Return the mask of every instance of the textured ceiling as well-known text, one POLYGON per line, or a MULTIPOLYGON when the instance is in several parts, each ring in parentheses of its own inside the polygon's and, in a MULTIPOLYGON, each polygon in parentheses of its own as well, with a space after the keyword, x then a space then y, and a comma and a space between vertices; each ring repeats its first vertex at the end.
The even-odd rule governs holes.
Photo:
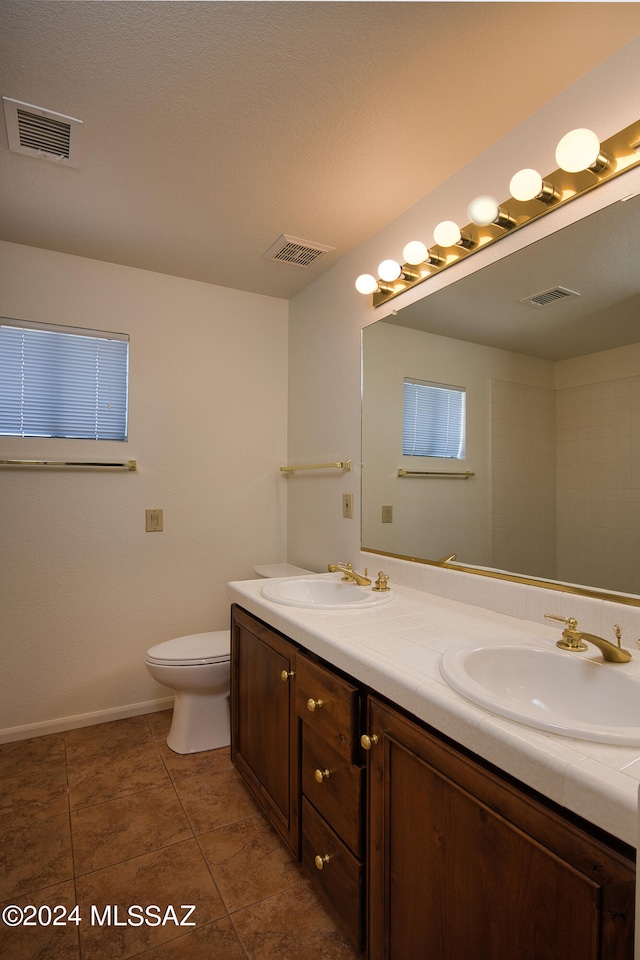
POLYGON ((9 152, 2 119, 0 123, 0 239, 133 266, 288 299, 348 251, 358 246, 559 92, 640 32, 639 3, 237 2, 98 2, 79 0, 0 0, 0 94, 84 120, 83 160, 79 170, 9 152), (262 256, 282 233, 336 248, 307 269, 264 260, 262 256))

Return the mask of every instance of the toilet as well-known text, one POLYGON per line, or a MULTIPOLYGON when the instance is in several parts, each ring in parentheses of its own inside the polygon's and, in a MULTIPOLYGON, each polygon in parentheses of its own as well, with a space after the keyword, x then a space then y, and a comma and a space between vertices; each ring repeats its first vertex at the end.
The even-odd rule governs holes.
MULTIPOLYGON (((189 754, 218 748, 230 745, 230 630, 222 630, 182 636, 152 646, 147 652, 145 659, 146 668, 154 679, 175 691, 175 697, 171 727, 166 741, 171 750, 179 754, 189 754)), ((286 564, 269 564, 255 567, 255 571, 260 577, 308 576, 312 571, 286 564)))
POLYGON ((178 637, 152 646, 147 652, 145 663, 147 670, 154 679, 175 691, 175 697, 171 727, 167 739, 167 745, 176 753, 189 754, 230 745, 230 720, 229 701, 230 679, 230 630, 225 630, 178 637))

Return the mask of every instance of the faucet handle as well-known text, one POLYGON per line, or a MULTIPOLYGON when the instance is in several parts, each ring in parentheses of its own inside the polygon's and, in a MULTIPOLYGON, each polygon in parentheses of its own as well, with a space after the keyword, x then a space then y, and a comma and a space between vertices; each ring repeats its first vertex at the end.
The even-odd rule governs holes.
POLYGON ((577 628, 578 624, 577 620, 572 617, 566 618, 548 613, 544 615, 546 620, 547 619, 565 623, 569 629, 574 630, 577 628))
POLYGON ((390 577, 382 571, 379 571, 378 578, 375 583, 375 586, 371 589, 378 592, 385 592, 390 590, 388 583, 390 577))

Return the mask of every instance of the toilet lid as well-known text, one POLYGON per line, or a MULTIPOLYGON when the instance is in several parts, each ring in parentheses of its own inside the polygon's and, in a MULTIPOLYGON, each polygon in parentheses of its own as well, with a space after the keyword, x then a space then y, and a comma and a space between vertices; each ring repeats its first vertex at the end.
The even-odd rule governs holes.
POLYGON ((230 660, 230 631, 223 631, 207 632, 175 638, 153 646, 147 652, 147 660, 151 662, 179 664, 216 663, 230 660))

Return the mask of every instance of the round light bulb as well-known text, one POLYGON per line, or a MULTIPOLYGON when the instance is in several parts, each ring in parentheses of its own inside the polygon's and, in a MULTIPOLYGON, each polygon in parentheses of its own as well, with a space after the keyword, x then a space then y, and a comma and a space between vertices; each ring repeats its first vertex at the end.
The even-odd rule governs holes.
POLYGON ((401 266, 396 260, 388 259, 381 262, 378 267, 378 274, 381 279, 386 282, 392 282, 398 279, 402 272, 401 266))
POLYGON ((597 136, 593 131, 583 128, 578 128, 567 133, 559 142, 556 151, 556 161, 561 169, 571 173, 579 172, 588 168, 596 161, 600 153, 600 142, 597 136))
POLYGON ((510 193, 513 198, 520 201, 529 201, 539 196, 543 188, 543 182, 542 177, 536 170, 529 168, 521 170, 514 175, 510 182, 510 193))
POLYGON ((374 293, 378 288, 378 281, 374 276, 367 274, 363 274, 358 277, 355 282, 356 290, 360 293, 366 295, 374 293))
POLYGON ((435 242, 440 246, 445 247, 453 246, 460 241, 461 237, 460 229, 456 223, 452 221, 442 221, 436 227, 433 234, 435 242))
POLYGON ((498 202, 492 196, 483 195, 475 198, 468 207, 468 215, 471 221, 480 226, 486 226, 495 221, 499 214, 499 209, 498 202))
POLYGON ((406 263, 413 265, 417 265, 422 263, 429 257, 428 249, 424 243, 420 241, 411 241, 403 248, 403 257, 406 263))

